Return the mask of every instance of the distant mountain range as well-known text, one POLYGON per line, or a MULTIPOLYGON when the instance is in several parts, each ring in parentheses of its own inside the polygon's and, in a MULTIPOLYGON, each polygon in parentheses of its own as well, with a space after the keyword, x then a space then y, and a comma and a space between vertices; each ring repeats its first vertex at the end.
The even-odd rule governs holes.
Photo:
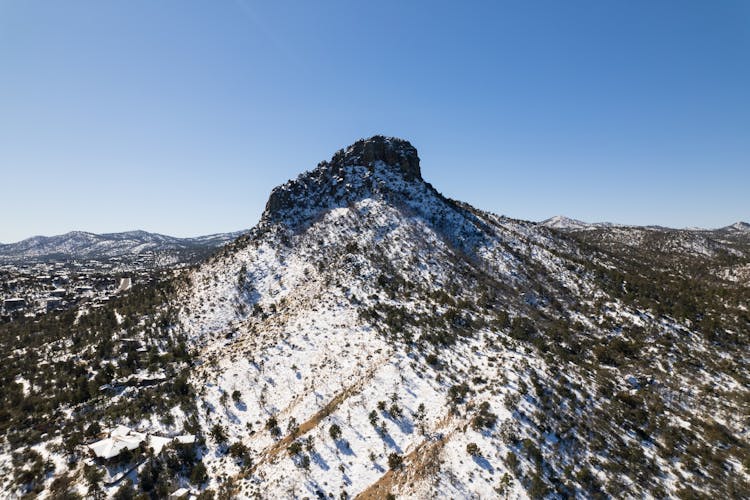
POLYGON ((740 221, 730 225, 716 229, 693 228, 675 229, 652 225, 646 226, 641 226, 618 224, 607 222, 602 222, 590 223, 560 215, 546 219, 539 223, 546 227, 563 230, 588 230, 595 229, 619 227, 623 228, 627 227, 632 228, 649 228, 663 230, 670 230, 693 231, 735 233, 746 233, 750 234, 750 223, 740 221))
POLYGON ((0 244, 0 262, 19 262, 60 259, 100 259, 127 256, 131 257, 140 255, 146 252, 172 253, 185 251, 203 253, 219 247, 243 234, 243 231, 216 234, 187 238, 181 238, 138 230, 126 232, 101 234, 79 231, 74 231, 55 236, 35 236, 12 244, 0 244))

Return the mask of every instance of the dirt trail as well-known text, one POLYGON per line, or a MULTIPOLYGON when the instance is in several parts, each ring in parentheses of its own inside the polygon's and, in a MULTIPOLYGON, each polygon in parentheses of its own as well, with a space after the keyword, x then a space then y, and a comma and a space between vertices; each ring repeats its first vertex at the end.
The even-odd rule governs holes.
MULTIPOLYGON (((403 457, 402 467, 398 470, 389 470, 374 483, 357 495, 354 499, 361 500, 382 500, 396 486, 408 483, 411 484, 421 479, 438 474, 440 467, 439 455, 445 444, 460 426, 461 422, 457 422, 452 427, 451 431, 436 440, 425 440, 409 453, 403 457)), ((450 420, 450 416, 440 421, 446 423, 450 420)))
POLYGON ((320 422, 334 412, 342 403, 362 389, 367 381, 372 377, 375 372, 383 363, 381 362, 369 369, 360 379, 337 394, 322 408, 310 418, 299 425, 298 433, 292 435, 290 434, 285 436, 266 449, 258 456, 257 460, 250 469, 238 475, 240 479, 246 478, 250 476, 256 471, 258 467, 270 461, 281 453, 286 451, 286 449, 293 441, 309 432, 318 426, 320 422))

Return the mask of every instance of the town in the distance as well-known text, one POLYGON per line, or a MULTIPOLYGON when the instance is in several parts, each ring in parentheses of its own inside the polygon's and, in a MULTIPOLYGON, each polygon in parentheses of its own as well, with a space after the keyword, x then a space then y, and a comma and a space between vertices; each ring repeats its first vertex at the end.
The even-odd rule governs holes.
POLYGON ((58 236, 30 238, 17 243, 0 245, 0 323, 8 322, 21 317, 34 317, 48 312, 69 310, 81 306, 100 308, 115 295, 128 291, 134 284, 145 285, 152 283, 157 276, 195 264, 224 244, 240 235, 242 231, 192 238, 178 238, 140 231, 99 235, 77 231, 58 236))

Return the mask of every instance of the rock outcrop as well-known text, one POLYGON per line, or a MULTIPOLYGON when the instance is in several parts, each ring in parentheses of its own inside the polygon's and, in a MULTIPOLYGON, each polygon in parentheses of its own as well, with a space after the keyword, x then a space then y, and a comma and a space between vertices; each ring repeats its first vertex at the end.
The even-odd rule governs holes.
POLYGON ((380 197, 402 189, 404 185, 423 184, 420 168, 420 162, 416 148, 407 141, 401 139, 377 135, 367 139, 362 139, 334 154, 331 160, 322 162, 313 170, 305 173, 273 190, 266 205, 262 220, 266 224, 283 223, 291 227, 309 220, 324 210, 346 205, 364 197, 380 197))

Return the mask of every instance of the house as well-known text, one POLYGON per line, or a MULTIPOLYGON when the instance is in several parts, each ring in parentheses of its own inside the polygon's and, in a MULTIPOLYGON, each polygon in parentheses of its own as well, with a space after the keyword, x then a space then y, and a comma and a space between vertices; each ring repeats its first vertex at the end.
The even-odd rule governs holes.
POLYGON ((184 435, 173 437, 165 437, 153 435, 150 435, 148 439, 148 446, 153 449, 155 454, 160 454, 164 446, 173 442, 176 442, 180 444, 193 444, 195 441, 195 435, 184 435))
POLYGON ((178 489, 169 495, 169 500, 173 500, 182 499, 188 498, 188 497, 191 493, 190 489, 186 488, 183 487, 178 489))
POLYGON ((129 290, 132 286, 132 281, 130 277, 123 277, 120 281, 117 289, 115 293, 123 292, 129 290))
POLYGON ((4 300, 3 304, 6 311, 13 311, 23 309, 26 305, 25 299, 21 298, 9 298, 4 300))
POLYGON ((58 309, 62 307, 62 299, 57 297, 50 297, 45 300, 45 307, 47 311, 50 311, 58 309))
POLYGON ((87 445, 96 458, 108 460, 116 457, 125 450, 133 450, 138 448, 145 443, 148 448, 152 448, 155 454, 159 454, 166 445, 175 441, 181 444, 193 444, 195 441, 195 435, 184 435, 173 437, 165 437, 147 434, 134 431, 126 426, 120 425, 113 429, 106 438, 87 445))
POLYGON ((109 433, 109 437, 95 442, 88 445, 88 447, 95 456, 107 460, 115 457, 125 450, 133 450, 138 448, 147 438, 147 434, 134 431, 123 425, 119 425, 109 433))

